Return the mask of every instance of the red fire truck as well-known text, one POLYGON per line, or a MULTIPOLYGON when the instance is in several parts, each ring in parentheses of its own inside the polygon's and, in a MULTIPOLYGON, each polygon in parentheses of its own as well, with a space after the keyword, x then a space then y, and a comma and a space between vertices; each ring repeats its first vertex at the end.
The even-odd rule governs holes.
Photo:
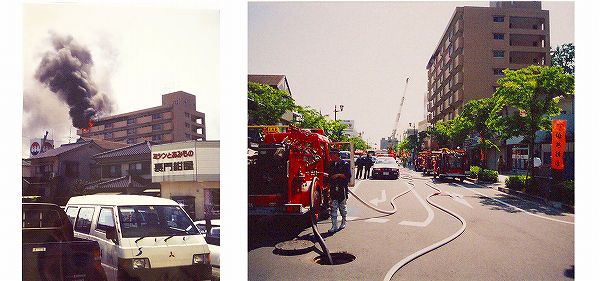
POLYGON ((469 164, 467 155, 464 150, 452 150, 447 148, 443 148, 438 152, 432 152, 433 176, 434 178, 439 177, 440 179, 447 178, 458 178, 462 182, 467 177, 469 170, 469 164))
POLYGON ((415 163, 415 171, 420 172, 418 171, 423 172, 424 175, 427 162, 427 158, 431 155, 431 151, 427 150, 426 150, 418 153, 417 160, 415 163))
POLYGON ((294 127, 289 127, 286 132, 265 133, 263 141, 259 145, 253 156, 249 156, 248 167, 248 193, 249 215, 303 215, 310 211, 310 182, 317 176, 314 200, 314 206, 319 206, 315 211, 317 218, 323 218, 328 214, 329 190, 325 182, 324 174, 329 162, 329 147, 331 143, 324 133, 322 129, 301 129, 294 127))

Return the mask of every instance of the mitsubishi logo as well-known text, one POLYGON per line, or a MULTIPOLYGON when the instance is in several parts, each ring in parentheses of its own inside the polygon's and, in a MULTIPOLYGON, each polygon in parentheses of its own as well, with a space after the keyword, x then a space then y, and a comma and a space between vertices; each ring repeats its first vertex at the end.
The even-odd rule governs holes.
POLYGON ((175 257, 172 251, 171 250, 169 257, 175 257))

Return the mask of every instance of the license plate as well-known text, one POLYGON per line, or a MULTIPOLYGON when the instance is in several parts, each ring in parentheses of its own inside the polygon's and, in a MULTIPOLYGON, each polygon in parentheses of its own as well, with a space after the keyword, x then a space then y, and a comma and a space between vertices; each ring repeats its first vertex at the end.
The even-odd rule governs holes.
POLYGON ((389 175, 389 172, 383 172, 383 175, 389 175))

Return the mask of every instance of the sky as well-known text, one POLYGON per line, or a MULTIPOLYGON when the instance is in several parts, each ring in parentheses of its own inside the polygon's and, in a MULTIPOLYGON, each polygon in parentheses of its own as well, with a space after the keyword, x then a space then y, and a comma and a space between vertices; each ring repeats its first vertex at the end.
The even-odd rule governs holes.
POLYGON ((66 105, 33 77, 44 54, 51 49, 49 33, 53 32, 61 36, 72 36, 77 42, 90 50, 94 64, 91 77, 100 91, 108 95, 114 104, 113 115, 161 105, 161 95, 180 90, 196 95, 196 110, 206 113, 206 128, 207 140, 220 140, 219 24, 219 11, 161 6, 124 5, 44 4, 24 4, 23 12, 23 156, 28 157, 29 139, 33 137, 42 138, 45 131, 49 131, 49 138, 54 139, 55 145, 77 140, 76 129, 72 127, 66 105))
MULTIPOLYGON (((339 119, 354 119, 357 132, 364 132, 364 138, 371 144, 379 145, 380 139, 391 135, 407 77, 409 77, 406 96, 397 132, 405 131, 410 124, 424 120, 424 96, 427 91, 427 75, 426 64, 438 43, 456 7, 465 6, 490 6, 488 2, 272 2, 250 2, 248 6, 248 74, 286 74, 292 94, 297 104, 314 108, 332 117, 335 105, 344 105, 344 110, 337 115, 339 119)), ((574 2, 542 2, 542 8, 550 11, 550 43, 552 47, 565 43, 574 42, 574 2)))

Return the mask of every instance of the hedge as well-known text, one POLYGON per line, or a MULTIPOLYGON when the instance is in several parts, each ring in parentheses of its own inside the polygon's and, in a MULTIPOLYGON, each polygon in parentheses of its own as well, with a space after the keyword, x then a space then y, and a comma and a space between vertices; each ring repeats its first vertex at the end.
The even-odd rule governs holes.
POLYGON ((493 182, 497 182, 498 180, 498 172, 494 170, 482 169, 480 167, 476 166, 470 166, 470 173, 469 177, 472 178, 480 180, 478 181, 493 182))
POLYGON ((525 186, 526 176, 509 176, 505 181, 505 186, 510 189, 522 191, 524 191, 525 186))

